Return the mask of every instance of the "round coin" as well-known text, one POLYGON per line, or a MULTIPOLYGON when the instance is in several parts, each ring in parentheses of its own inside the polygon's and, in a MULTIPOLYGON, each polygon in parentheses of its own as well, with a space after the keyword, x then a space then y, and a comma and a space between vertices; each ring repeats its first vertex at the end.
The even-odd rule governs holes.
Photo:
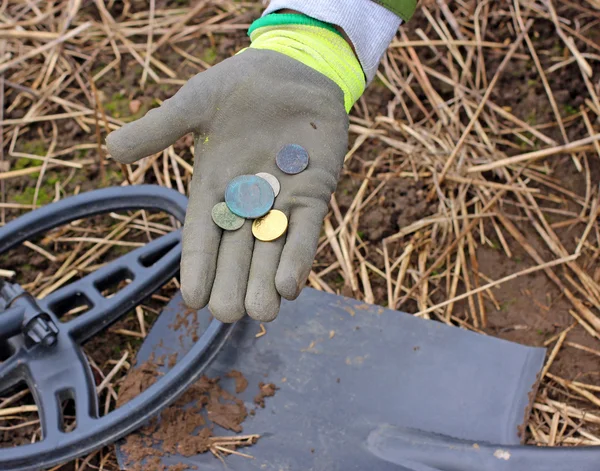
POLYGON ((249 219, 255 219, 264 215, 272 208, 274 201, 275 195, 273 190, 269 183, 264 179, 254 175, 241 175, 231 180, 227 186, 225 193, 225 201, 229 209, 238 216, 249 219))
POLYGON ((309 154, 303 147, 297 144, 287 144, 277 153, 276 162, 280 170, 287 174, 295 175, 306 169, 309 163, 309 154))
POLYGON ((274 241, 286 232, 288 224, 287 216, 282 212, 278 210, 270 210, 265 216, 255 220, 252 225, 252 230, 253 234, 258 240, 267 242, 274 241))
POLYGON ((272 188, 274 192, 276 198, 279 194, 280 190, 280 185, 279 181, 276 177, 271 174, 264 172, 260 172, 262 173, 257 173, 256 176, 257 176, 264 179, 269 183, 272 188))
POLYGON ((238 230, 243 226, 244 222, 244 218, 238 216, 231 212, 226 203, 222 202, 215 205, 212 210, 212 218, 216 225, 225 230, 232 231, 238 230))

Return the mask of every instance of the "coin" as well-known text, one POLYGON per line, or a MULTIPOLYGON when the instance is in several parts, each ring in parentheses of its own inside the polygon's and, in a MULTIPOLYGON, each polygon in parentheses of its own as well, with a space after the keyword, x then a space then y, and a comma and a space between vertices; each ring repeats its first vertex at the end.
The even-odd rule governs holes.
POLYGON ((252 225, 252 231, 254 236, 259 240, 267 242, 274 241, 286 232, 288 224, 287 216, 282 212, 278 210, 271 210, 264 216, 254 221, 252 225))
POLYGON ((277 197, 280 191, 280 185, 279 181, 276 177, 271 174, 264 172, 260 172, 262 173, 257 173, 256 176, 257 176, 264 179, 269 183, 272 188, 274 192, 275 197, 277 197))
POLYGON ((243 218, 254 219, 265 215, 273 206, 275 195, 273 190, 269 183, 264 179, 254 175, 241 175, 231 180, 227 186, 225 193, 225 201, 229 209, 235 214, 243 218))
POLYGON ((212 210, 212 218, 216 225, 225 230, 234 231, 240 229, 243 225, 245 220, 231 212, 226 203, 222 202, 215 205, 212 210))
POLYGON ((276 162, 280 170, 287 174, 297 174, 306 169, 309 163, 309 154, 303 147, 297 144, 287 144, 277 153, 276 162))

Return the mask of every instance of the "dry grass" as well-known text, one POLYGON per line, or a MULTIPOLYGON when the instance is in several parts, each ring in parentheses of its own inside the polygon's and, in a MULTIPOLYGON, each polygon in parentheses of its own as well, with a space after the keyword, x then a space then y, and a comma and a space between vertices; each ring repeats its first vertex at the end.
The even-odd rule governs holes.
MULTIPOLYGON (((416 23, 401 29, 386 54, 376 81, 351 114, 350 144, 342 185, 352 181, 357 191, 348 196, 338 192, 332 201, 309 285, 319 290, 340 293, 487 334, 490 317, 499 315, 498 286, 543 271, 559 298, 570 303, 571 322, 544 341, 550 352, 527 426, 527 443, 548 446, 600 444, 600 387, 553 374, 553 364, 568 348, 600 356, 600 288, 597 260, 600 255, 598 170, 600 156, 599 43, 600 5, 595 1, 514 0, 495 2, 425 0, 416 23), (370 240, 363 222, 367 213, 386 203, 385 193, 400 180, 416 182, 429 205, 428 215, 396 229, 387 227, 381 240, 370 240), (543 122, 532 121, 519 105, 526 97, 512 94, 515 103, 502 100, 517 69, 527 68, 529 80, 544 87, 538 98, 546 103, 550 113, 543 122), (479 254, 490 248, 499 248, 507 260, 515 260, 515 251, 526 254, 527 267, 500 278, 480 270, 479 254), (578 93, 578 105, 565 111, 564 85, 578 93), (574 188, 563 172, 568 167, 585 185, 574 188), (587 346, 570 339, 576 328, 585 333, 587 346)), ((248 44, 243 32, 260 12, 260 2, 215 1, 173 2, 57 1, 4 1, 0 6, 0 153, 0 218, 2 223, 24 211, 100 185, 152 182, 185 192, 192 175, 193 146, 189 138, 129 168, 121 168, 107 157, 103 142, 106 133, 172 94, 189 77, 248 44)), ((174 222, 142 213, 112 216, 112 222, 99 227, 74 225, 27 249, 58 265, 58 270, 29 279, 27 288, 42 296, 106 261, 102 256, 116 246, 127 246, 170 231, 174 222)), ((99 366, 106 411, 116 399, 114 383, 127 368, 130 350, 99 366)), ((30 420, 24 412, 8 409, 18 398, 0 402, 1 425, 21 428, 30 420)), ((106 450, 73 464, 76 469, 114 469, 114 457, 106 450)), ((137 323, 122 327, 120 334, 136 338, 145 335, 144 315, 138 313, 137 323)), ((6 266, 0 276, 8 276, 20 267, 6 266)))

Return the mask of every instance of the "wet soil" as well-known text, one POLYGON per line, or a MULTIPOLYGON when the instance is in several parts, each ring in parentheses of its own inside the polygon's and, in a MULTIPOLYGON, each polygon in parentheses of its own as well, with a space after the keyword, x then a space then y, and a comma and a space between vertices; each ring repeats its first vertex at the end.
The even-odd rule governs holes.
MULTIPOLYGON (((546 341, 576 323, 569 313, 573 306, 559 289, 542 270, 535 273, 507 282, 492 290, 500 305, 499 311, 490 302, 486 302, 489 323, 485 333, 530 346, 544 346, 546 341)), ((572 346, 574 344, 598 350, 598 342, 578 324, 569 331, 566 341, 549 371, 565 379, 600 385, 600 356, 572 346)), ((500 247, 500 241, 495 237, 491 237, 497 247, 481 246, 477 252, 480 271, 493 279, 498 279, 531 266, 531 259, 522 247, 509 237, 507 241, 513 257, 509 259, 500 247)), ((584 174, 577 172, 570 158, 566 157, 555 163, 555 173, 561 176, 561 186, 583 197, 586 185, 584 174)), ((514 223, 545 261, 555 257, 528 223, 514 223)), ((573 253, 577 244, 573 227, 555 228, 556 234, 569 253, 573 253)), ((590 162, 590 173, 593 181, 600 181, 600 162, 590 162)), ((600 272, 583 259, 580 263, 598 282, 600 272)), ((574 211, 580 209, 574 206, 545 203, 546 207, 574 211)), ((559 275, 566 272, 559 266, 553 270, 559 275)), ((493 228, 489 227, 487 234, 493 234, 493 228)), ((583 228, 582 223, 577 226, 577 231, 583 228)), ((558 222, 560 218, 555 221, 549 218, 549 223, 558 222)))
MULTIPOLYGON (((370 191, 385 180, 386 184, 372 201, 361 213, 358 228, 358 236, 371 247, 380 246, 383 239, 396 233, 402 228, 436 213, 437 209, 436 203, 428 203, 425 198, 428 188, 424 180, 416 180, 399 176, 400 171, 394 165, 393 161, 376 171, 369 186, 370 191)), ((346 168, 335 195, 342 214, 349 208, 364 178, 364 164, 354 159, 346 168)), ((375 276, 371 281, 376 303, 384 305, 387 301, 387 287, 384 279, 375 276)), ((350 296, 354 294, 332 273, 323 278, 333 286, 339 287, 341 293, 350 296)), ((333 253, 320 253, 318 257, 318 265, 324 268, 337 260, 333 253)), ((384 262, 381 252, 371 251, 370 258, 377 267, 384 267, 384 262)), ((375 157, 384 151, 382 147, 366 143, 367 154, 375 157)), ((416 305, 408 308, 409 313, 416 305)))

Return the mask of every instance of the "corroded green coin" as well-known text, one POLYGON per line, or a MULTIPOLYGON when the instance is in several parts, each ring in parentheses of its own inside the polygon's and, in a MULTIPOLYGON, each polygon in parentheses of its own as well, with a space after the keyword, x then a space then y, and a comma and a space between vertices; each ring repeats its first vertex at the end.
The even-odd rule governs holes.
POLYGON ((225 193, 225 201, 229 209, 235 214, 241 217, 249 219, 255 219, 264 215, 273 207, 275 197, 273 189, 268 182, 264 179, 255 175, 241 175, 231 180, 227 186, 225 193))
POLYGON ((221 228, 225 230, 232 231, 240 229, 243 225, 245 220, 231 212, 226 203, 222 202, 215 205, 212 210, 212 218, 215 223, 221 228))
POLYGON ((309 155, 306 149, 297 144, 287 144, 278 153, 276 157, 276 163, 280 170, 287 174, 291 174, 292 175, 297 174, 305 170, 309 163, 309 155))

